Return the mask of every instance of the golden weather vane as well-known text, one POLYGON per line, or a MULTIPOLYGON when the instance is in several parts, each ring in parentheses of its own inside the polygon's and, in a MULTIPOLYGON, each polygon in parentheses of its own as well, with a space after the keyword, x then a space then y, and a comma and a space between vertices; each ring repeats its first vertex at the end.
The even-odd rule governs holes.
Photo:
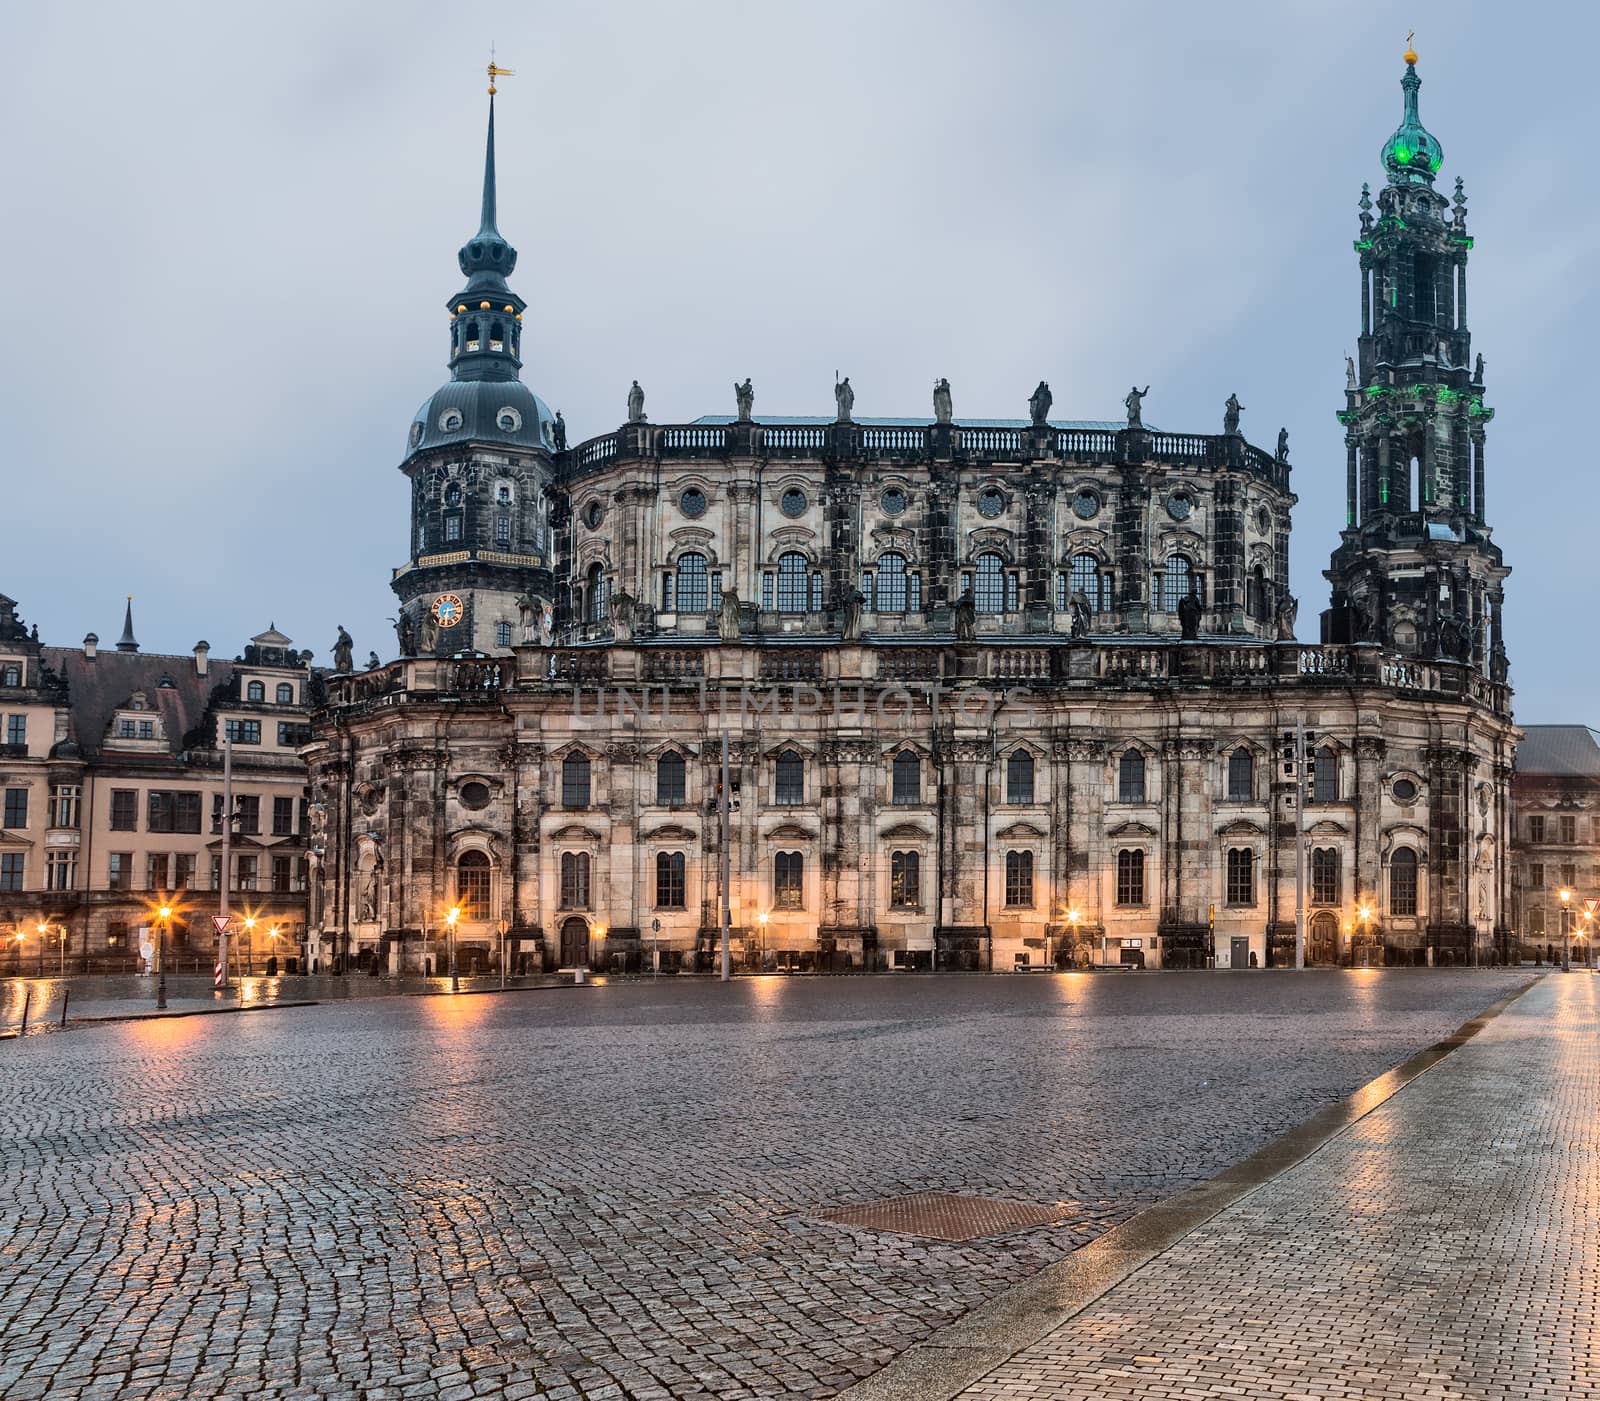
POLYGON ((1404 56, 1404 61, 1413 65, 1418 61, 1417 55, 1414 49, 1414 30, 1408 33, 1407 44, 1407 50, 1404 56))
POLYGON ((491 46, 491 59, 486 71, 490 80, 488 92, 492 97, 496 92, 495 80, 502 76, 514 76, 514 70, 500 67, 494 62, 495 56, 494 46, 491 46))

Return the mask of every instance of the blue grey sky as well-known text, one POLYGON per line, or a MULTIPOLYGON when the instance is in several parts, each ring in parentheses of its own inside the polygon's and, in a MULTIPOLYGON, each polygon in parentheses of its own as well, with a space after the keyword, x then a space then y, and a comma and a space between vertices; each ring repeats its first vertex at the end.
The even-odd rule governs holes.
POLYGON ((1050 379, 1057 417, 1116 417, 1129 382, 1153 385, 1145 414, 1164 428, 1218 431, 1223 398, 1238 392, 1249 437, 1267 447, 1288 426, 1294 467, 1293 577, 1303 638, 1314 639, 1343 508, 1342 362, 1357 333, 1356 200, 1399 116, 1406 29, 1416 27, 1423 121, 1444 143, 1443 189, 1464 175, 1470 203, 1472 332, 1487 362, 1489 516, 1510 565, 1506 630, 1521 721, 1595 720, 1593 463, 1586 422, 1600 220, 1594 173, 1596 7, 1488 4, 943 3, 334 4, 281 0, 271 5, 59 3, 0 7, 0 116, 5 132, 0 354, 7 431, 0 586, 53 643, 116 637, 128 592, 146 650, 186 650, 201 636, 229 656, 271 619, 325 662, 338 623, 353 632, 358 655, 392 652, 390 570, 405 560, 407 489, 396 468, 414 410, 446 376, 446 298, 458 288, 455 251, 476 226, 489 43, 509 68, 498 113, 501 230, 521 251, 513 285, 528 301, 524 379, 567 418, 574 441, 615 427, 635 376, 656 422, 731 411, 733 378, 754 377, 757 413, 831 413, 834 370, 851 375, 860 415, 929 414, 932 380, 949 376, 958 416, 1023 416, 1034 383, 1050 379))

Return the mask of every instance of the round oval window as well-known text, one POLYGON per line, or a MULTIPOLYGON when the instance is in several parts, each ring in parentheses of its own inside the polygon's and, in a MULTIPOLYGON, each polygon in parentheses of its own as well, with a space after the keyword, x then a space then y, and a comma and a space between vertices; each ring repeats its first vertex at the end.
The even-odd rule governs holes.
POLYGON ((999 516, 1004 508, 1004 498, 1001 492, 996 488, 987 488, 979 493, 977 505, 979 513, 986 518, 994 518, 999 516))
POLYGON ((1186 519, 1191 513, 1193 504, 1188 496, 1180 494, 1173 494, 1169 499, 1167 505, 1168 512, 1173 519, 1178 520, 1186 519))
POLYGON ((497 422, 502 431, 509 433, 514 433, 520 429, 522 421, 520 414, 514 409, 510 407, 503 407, 497 417, 497 422))
POLYGON ((807 499, 805 493, 796 487, 785 490, 781 498, 781 509, 786 516, 797 517, 805 512, 807 505, 807 499))
POLYGON ((1418 788, 1416 783, 1408 778, 1398 778, 1393 785, 1393 792, 1396 799, 1403 803, 1411 803, 1418 795, 1418 788))
POLYGON ((603 518, 603 509, 598 501, 591 501, 585 508, 583 516, 584 523, 591 529, 598 528, 603 518))
POLYGON ((1082 519, 1090 519, 1097 515, 1100 508, 1100 499, 1094 491, 1087 489, 1080 489, 1073 498, 1073 508, 1076 515, 1082 519))
POLYGON ((881 498, 881 506, 885 513, 891 515, 898 515, 906 509, 907 499, 905 492, 899 488, 895 487, 884 491, 881 498))
POLYGON ((490 790, 486 784, 475 780, 461 785, 459 792, 459 798, 463 806, 475 810, 485 808, 490 800, 490 790))
POLYGON ((680 511, 688 518, 697 518, 704 514, 707 508, 707 499, 703 491, 697 488, 689 488, 683 491, 679 499, 680 511))

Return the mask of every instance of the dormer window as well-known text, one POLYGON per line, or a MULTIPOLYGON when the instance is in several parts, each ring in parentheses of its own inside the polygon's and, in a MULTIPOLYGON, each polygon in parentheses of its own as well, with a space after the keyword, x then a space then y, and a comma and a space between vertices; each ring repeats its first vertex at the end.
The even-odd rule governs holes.
POLYGON ((260 703, 265 703, 265 686, 260 680, 248 682, 246 696, 247 702, 260 703))

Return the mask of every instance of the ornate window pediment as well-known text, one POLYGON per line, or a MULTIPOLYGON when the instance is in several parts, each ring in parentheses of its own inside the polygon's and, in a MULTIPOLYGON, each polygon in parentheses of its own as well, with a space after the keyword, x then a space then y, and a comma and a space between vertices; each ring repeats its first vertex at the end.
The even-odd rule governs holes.
POLYGON ((1113 838, 1143 837, 1154 838, 1157 834, 1156 830, 1147 824, 1137 821, 1126 821, 1110 829, 1106 835, 1113 838))
POLYGON ((1307 837, 1322 840, 1328 840, 1350 836, 1349 829, 1345 824, 1326 818, 1313 824, 1307 831, 1307 837))
POLYGON ((1265 835, 1265 830, 1260 824, 1248 819, 1238 819, 1225 825, 1219 829, 1218 835, 1224 837, 1245 837, 1265 835))
POLYGON ((763 835, 765 841, 816 841, 816 834, 797 822, 785 821, 763 835))
POLYGON ((1017 821, 996 832, 997 839, 1007 842, 1038 839, 1044 837, 1046 833, 1032 824, 1025 821, 1017 821))
POLYGON ((668 823, 641 834, 643 841, 670 842, 693 841, 699 834, 682 824, 668 823))
POLYGON ((879 835, 881 839, 904 840, 916 840, 931 841, 933 836, 915 823, 902 822, 881 831, 879 835))
POLYGON ((986 526, 968 531, 968 561, 981 552, 999 552, 1008 564, 1014 563, 1014 532, 1000 527, 986 526))
POLYGON ((597 845, 604 839, 601 833, 581 825, 569 824, 551 833, 553 840, 570 843, 587 843, 597 845))

